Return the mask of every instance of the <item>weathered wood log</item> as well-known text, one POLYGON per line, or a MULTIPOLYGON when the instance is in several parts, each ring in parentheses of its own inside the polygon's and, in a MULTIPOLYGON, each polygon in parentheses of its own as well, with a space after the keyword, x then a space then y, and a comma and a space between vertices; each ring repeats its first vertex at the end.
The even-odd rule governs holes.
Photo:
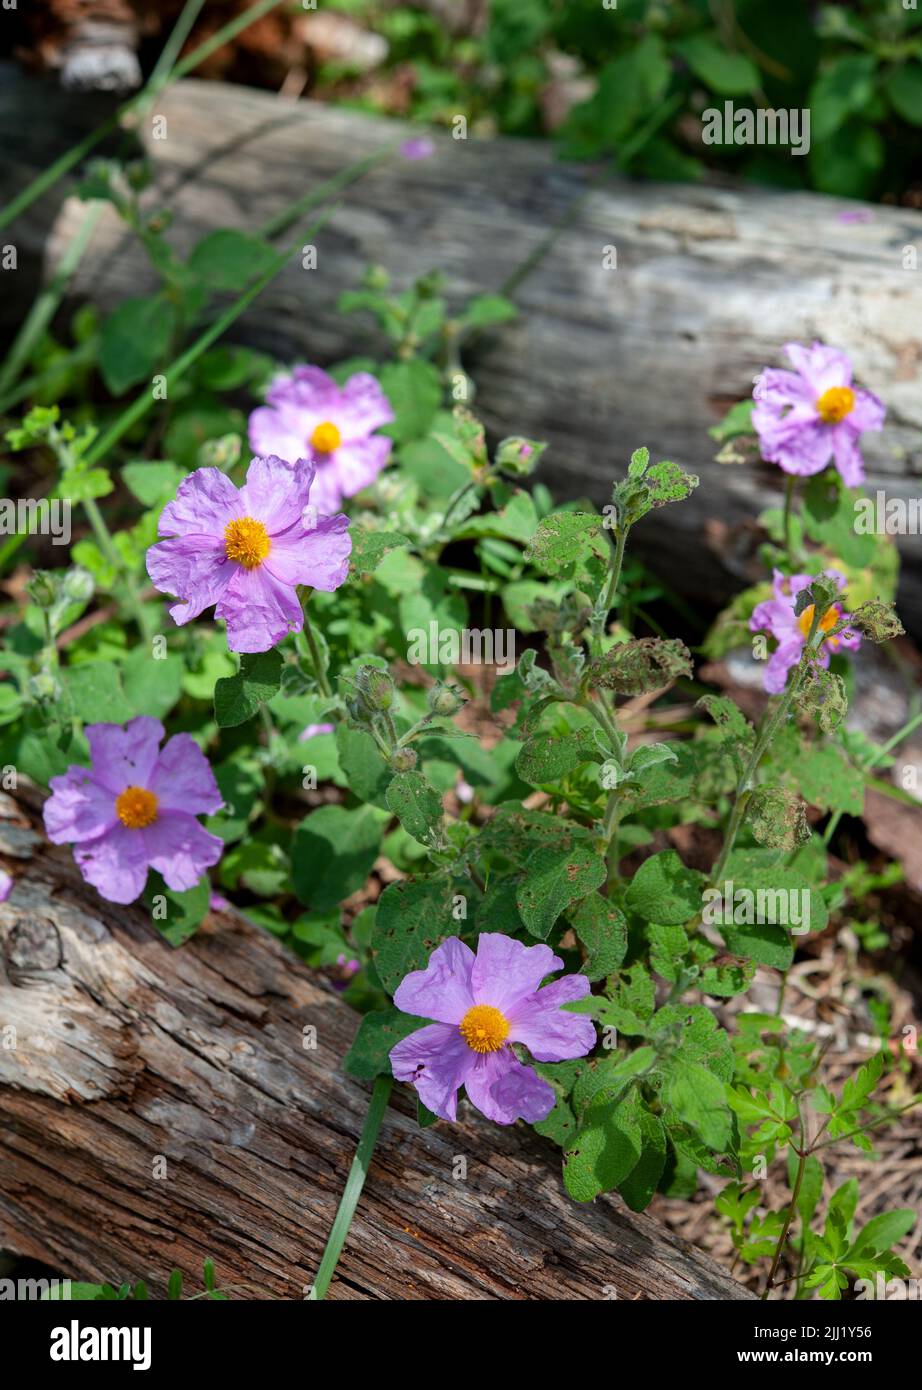
MULTIPOLYGON (((785 340, 823 338, 851 353, 859 379, 884 397, 889 411, 886 432, 865 439, 870 486, 905 499, 918 495, 922 470, 922 272, 903 267, 922 251, 922 215, 904 208, 870 207, 813 194, 712 186, 639 184, 617 179, 591 188, 592 170, 559 162, 548 145, 525 140, 455 140, 445 135, 428 161, 390 161, 350 188, 318 238, 319 266, 304 271, 298 258, 262 295, 231 334, 282 356, 324 362, 381 346, 365 316, 344 317, 334 309, 341 290, 356 286, 365 263, 383 263, 401 286, 427 268, 442 268, 456 298, 499 288, 570 210, 573 219, 516 292, 523 316, 483 340, 476 350, 477 407, 495 434, 524 433, 551 441, 542 475, 560 497, 586 493, 603 503, 630 450, 641 443, 700 472, 703 484, 688 503, 662 511, 633 537, 657 569, 691 598, 714 602, 740 583, 731 546, 705 548, 705 519, 741 522, 781 492, 779 469, 717 466, 707 431, 731 401, 750 393, 754 374, 778 359, 785 340), (618 268, 604 269, 613 247, 618 268)), ((174 210, 174 240, 181 250, 218 225, 253 228, 351 161, 393 142, 400 125, 309 102, 288 104, 265 93, 193 81, 182 82, 159 101, 156 114, 167 116, 167 138, 148 141, 158 175, 149 202, 174 210)), ((98 106, 7 70, 0 92, 0 198, 5 199, 98 115, 98 106)), ((102 223, 74 287, 106 307, 153 284, 153 274, 134 240, 111 218, 102 223)), ((79 209, 47 199, 13 230, 13 239, 52 268, 79 209)), ((922 542, 912 535, 901 541, 906 559, 900 611, 922 632, 922 542)))
MULTIPOLYGON (((0 906, 0 1247, 38 1259, 73 1278, 146 1279, 157 1297, 174 1265, 197 1283, 205 1257, 214 1259, 222 1285, 246 1285, 245 1296, 302 1299, 311 1283, 338 1203, 367 1104, 367 1088, 344 1074, 341 1063, 357 1027, 357 1015, 273 938, 235 913, 216 914, 190 943, 174 951, 141 911, 109 905, 83 884, 67 851, 48 846, 34 817, 5 797, 0 810, 0 856, 17 878, 12 896, 0 906)), ((330 1296, 343 1299, 597 1299, 728 1299, 751 1296, 704 1254, 608 1197, 583 1207, 565 1197, 554 1149, 525 1128, 492 1126, 464 1103, 461 1123, 419 1130, 410 1093, 399 1087, 385 1120, 363 1197, 330 1296)))

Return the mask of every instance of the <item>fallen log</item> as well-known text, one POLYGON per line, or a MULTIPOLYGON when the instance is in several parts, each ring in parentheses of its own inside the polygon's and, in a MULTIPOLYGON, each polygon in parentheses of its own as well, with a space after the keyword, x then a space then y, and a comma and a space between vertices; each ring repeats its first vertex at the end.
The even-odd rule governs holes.
MULTIPOLYGON (((267 933, 234 912, 213 915, 191 942, 176 950, 167 945, 141 909, 109 905, 82 882, 68 853, 45 842, 35 811, 21 797, 0 804, 0 858, 17 879, 11 897, 0 906, 0 1246, 79 1279, 145 1280, 158 1298, 174 1265, 197 1287, 205 1257, 214 1260, 221 1286, 243 1286, 242 1296, 302 1300, 311 1285, 339 1201, 368 1102, 368 1089, 341 1069, 359 1019, 335 992, 267 933)), ((419 1129, 410 1093, 397 1087, 330 1297, 342 1299, 740 1299, 752 1296, 704 1254, 609 1197, 583 1207, 565 1197, 555 1150, 527 1129, 493 1126, 466 1105, 461 1123, 419 1129)))
MULTIPOLYGON (((635 538, 660 575, 710 607, 741 583, 741 565, 730 543, 703 544, 708 518, 740 523, 780 495, 782 476, 777 468, 718 466, 707 430, 733 400, 750 394, 754 375, 791 339, 825 338, 851 353, 859 380, 884 396, 889 408, 887 431, 866 438, 870 488, 907 501, 918 494, 922 465, 922 274, 907 267, 922 254, 922 217, 918 212, 803 193, 712 186, 639 184, 615 179, 593 188, 593 170, 558 162, 548 144, 517 139, 457 140, 445 135, 430 159, 381 165, 341 195, 339 208, 318 236, 318 268, 307 272, 297 257, 238 322, 231 336, 287 358, 322 362, 372 353, 382 346, 366 316, 337 313, 339 293, 356 286, 366 263, 383 263, 401 286, 431 267, 445 270, 453 297, 497 290, 569 215, 568 225, 516 291, 523 315, 481 341, 472 364, 478 385, 477 408, 497 436, 517 431, 551 441, 542 475, 558 496, 609 500, 611 477, 640 442, 702 474, 702 487, 681 507, 664 509, 635 538)), ((307 101, 291 103, 258 91, 187 79, 159 98, 155 114, 166 117, 167 139, 148 139, 149 124, 137 132, 152 154, 156 175, 149 206, 172 209, 174 242, 183 252, 218 225, 253 229, 353 160, 382 149, 410 127, 307 101)), ((0 83, 0 200, 4 201, 100 116, 100 99, 68 93, 6 67, 0 83)), ((74 292, 107 308, 154 285, 154 275, 137 243, 113 216, 103 219, 75 281, 74 292)), ((21 249, 20 263, 52 269, 81 212, 58 194, 37 204, 8 234, 21 249)), ((899 607, 906 623, 922 634, 922 542, 900 537, 905 563, 899 607)), ((27 275, 9 284, 8 317, 29 288, 27 275)))

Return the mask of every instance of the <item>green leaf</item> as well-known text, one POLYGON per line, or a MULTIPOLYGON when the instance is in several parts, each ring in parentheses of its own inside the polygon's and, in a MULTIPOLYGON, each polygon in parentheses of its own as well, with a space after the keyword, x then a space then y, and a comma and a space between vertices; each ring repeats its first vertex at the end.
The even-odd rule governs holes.
POLYGON ((459 924, 452 915, 453 897, 451 880, 440 874, 425 878, 404 880, 387 886, 379 901, 372 936, 372 956, 378 976, 388 993, 393 994, 408 972, 425 968, 434 949, 449 936, 458 935, 459 924))
POLYGON ((820 142, 834 134, 848 117, 861 111, 874 95, 874 75, 878 60, 873 54, 861 54, 838 58, 817 78, 810 91, 808 103, 811 114, 812 140, 820 142))
POLYGON ((125 299, 108 316, 102 325, 99 354, 99 367, 107 389, 118 397, 129 388, 145 380, 149 382, 168 356, 175 314, 165 298, 145 298, 125 299))
POLYGON ((396 773, 387 788, 386 797, 388 808, 397 816, 407 833, 424 845, 433 846, 442 841, 442 819, 443 811, 441 797, 418 770, 396 773))
POLYGON ((796 794, 779 786, 762 786, 753 792, 747 807, 746 813, 753 835, 759 844, 791 851, 810 839, 811 831, 807 821, 805 804, 796 794))
POLYGON ((822 741, 802 751, 787 775, 787 779, 793 782, 806 802, 823 810, 833 810, 860 817, 864 804, 864 777, 860 770, 852 766, 838 747, 830 741, 822 741))
POLYGON ((523 781, 535 786, 558 783, 579 766, 589 761, 601 762, 603 758, 593 728, 587 726, 569 734, 541 733, 534 735, 523 744, 516 759, 516 770, 523 781))
POLYGON ((292 879, 298 899, 315 911, 339 906, 342 901, 364 885, 380 850, 382 816, 375 808, 368 806, 348 809, 340 805, 332 804, 319 807, 304 818, 295 831, 292 849, 292 879))
POLYGON ((890 1249, 914 1228, 918 1214, 912 1209, 900 1209, 882 1213, 870 1219, 857 1235, 849 1253, 853 1257, 871 1254, 877 1254, 890 1249))
POLYGON ((178 1269, 173 1269, 169 1277, 167 1296, 168 1300, 173 1301, 180 1300, 182 1295, 183 1279, 182 1271, 178 1269))
POLYGON ((556 920, 572 901, 584 897, 602 884, 607 874, 605 859, 588 844, 578 841, 564 848, 539 846, 528 856, 524 868, 524 878, 517 891, 517 905, 523 921, 531 935, 545 940, 556 920))
POLYGON ((344 1070, 350 1075, 360 1080, 371 1080, 378 1076, 391 1074, 389 1053, 396 1044, 411 1033, 428 1024, 428 1020, 404 1013, 393 1007, 368 1013, 363 1016, 352 1044, 343 1061, 344 1070))
POLYGON ((617 644, 592 664, 589 683, 627 695, 637 695, 662 689, 681 677, 690 677, 692 673, 691 655, 681 639, 641 638, 617 644))
POLYGON ((167 461, 140 461, 127 464, 121 469, 121 477, 135 498, 148 508, 161 507, 174 497, 179 485, 185 476, 184 470, 174 463, 167 461))
POLYGON ((385 431, 399 444, 419 438, 428 432, 441 400, 441 383, 438 371, 432 364, 419 358, 415 358, 408 362, 389 363, 380 372, 380 384, 395 413, 395 418, 385 431))
POLYGON ((626 908, 649 922, 667 925, 679 925, 694 917, 701 910, 703 889, 706 882, 705 876, 698 871, 687 868, 673 849, 650 856, 639 868, 628 888, 625 898, 626 908))
POLYGON ((387 788, 394 774, 384 759, 372 735, 366 731, 341 722, 336 727, 335 736, 340 766, 350 790, 361 800, 385 808, 388 804, 386 798, 387 788))
POLYGON ((727 96, 737 96, 757 92, 760 83, 759 72, 754 63, 743 54, 729 51, 716 31, 695 34, 675 44, 676 51, 688 64, 694 74, 717 94, 727 96))
POLYGON ((565 1152, 563 1175, 567 1191, 574 1200, 584 1202, 591 1201, 601 1193, 615 1190, 635 1167, 640 1159, 643 1139, 639 1122, 637 1092, 632 1090, 627 1098, 613 1102, 601 1101, 589 1106, 577 1132, 565 1152))
POLYGON ((411 542, 398 532, 376 531, 353 524, 350 529, 352 548, 350 559, 350 574, 355 576, 373 573, 387 554, 393 550, 409 546, 411 542))
POLYGON ((260 706, 273 698, 281 687, 282 655, 276 648, 265 652, 241 655, 239 671, 233 677, 218 679, 214 689, 215 720, 220 727, 232 727, 245 723, 256 714, 260 706))
POLYGON ((163 885, 158 875, 150 877, 142 899, 150 909, 154 926, 172 946, 178 947, 193 935, 208 911, 210 899, 210 883, 206 874, 193 889, 182 892, 172 890, 163 885))
POLYGON ((901 62, 891 70, 884 84, 888 96, 895 110, 909 123, 918 126, 922 125, 922 62, 901 62))
POLYGON ((485 294, 473 298, 467 305, 460 321, 464 328, 482 328, 510 320, 518 316, 518 310, 512 302, 501 295, 493 294, 485 294))
POLYGON ((108 723, 123 724, 132 718, 135 712, 124 695, 117 667, 111 662, 88 662, 72 666, 63 673, 66 686, 73 703, 74 713, 85 723, 108 723))
POLYGON ((276 254, 268 243, 256 236, 229 228, 224 228, 208 234, 194 246, 188 262, 189 269, 212 289, 231 291, 240 290, 251 281, 268 270, 276 258, 276 254))
POLYGON ((135 714, 151 716, 162 720, 179 700, 182 689, 183 661, 179 655, 168 654, 162 657, 155 657, 144 647, 139 647, 130 652, 122 667, 122 675, 125 697, 135 714))
POLYGON ((723 1152, 729 1143, 732 1119, 724 1083, 701 1064, 683 1061, 669 1071, 665 1093, 667 1101, 680 1121, 688 1125, 702 1140, 707 1147, 717 1152, 723 1152))
POLYGON ((524 556, 545 573, 555 575, 568 568, 583 558, 588 552, 591 543, 601 535, 601 519, 598 515, 576 512, 556 512, 541 520, 524 556))
POLYGON ((661 1120, 641 1105, 639 1112, 639 1117, 642 1148, 640 1158, 632 1170, 621 1182, 618 1189, 621 1196, 630 1210, 637 1212, 645 1210, 654 1195, 665 1167, 667 1149, 665 1129, 661 1120))
POLYGON ((570 921, 577 936, 589 953, 581 971, 592 981, 604 978, 620 967, 627 952, 627 923, 623 913, 612 903, 598 893, 590 893, 579 905, 575 912, 571 912, 570 921))

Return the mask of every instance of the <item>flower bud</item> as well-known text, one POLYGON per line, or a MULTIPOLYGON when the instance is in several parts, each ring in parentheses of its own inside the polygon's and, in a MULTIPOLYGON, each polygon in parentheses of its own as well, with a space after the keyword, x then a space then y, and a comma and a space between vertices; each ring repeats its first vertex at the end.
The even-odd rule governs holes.
POLYGON ((388 710, 392 707, 394 698, 394 687, 392 679, 387 671, 377 667, 366 665, 358 669, 355 680, 357 692, 371 710, 380 711, 388 710))
POLYGON ((458 713, 465 703, 465 698, 463 694, 457 687, 437 681, 428 691, 427 700, 430 711, 438 715, 450 717, 458 713))
POLYGON ((397 747, 391 755, 391 765, 394 771, 398 773, 411 771, 417 766, 418 758, 416 753, 411 747, 397 747))

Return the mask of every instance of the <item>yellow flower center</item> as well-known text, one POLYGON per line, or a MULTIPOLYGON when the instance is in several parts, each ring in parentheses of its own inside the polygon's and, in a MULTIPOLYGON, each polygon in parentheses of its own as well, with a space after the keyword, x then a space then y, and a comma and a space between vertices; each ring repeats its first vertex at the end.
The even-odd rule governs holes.
POLYGON ((123 825, 131 829, 137 829, 149 826, 157 819, 158 809, 158 800, 155 794, 149 790, 136 786, 129 786, 116 798, 116 812, 123 825))
POLYGON ((226 555, 231 560, 240 564, 249 570, 259 566, 269 553, 271 544, 265 525, 260 521, 250 517, 229 521, 224 530, 226 555))
POLYGON ((850 387, 836 386, 826 390, 816 401, 816 408, 823 422, 829 424, 839 423, 853 410, 855 403, 855 393, 850 387))
POLYGON ((310 438, 310 444, 318 452, 324 454, 330 454, 340 447, 342 440, 341 432, 335 423, 326 420, 316 426, 310 438))
POLYGON ((474 1005, 464 1016, 459 1025, 459 1029, 464 1040, 471 1049, 479 1053, 495 1052, 501 1048, 509 1032, 509 1023, 500 1010, 490 1005, 474 1005))
MULTIPOLYGON (((813 622, 815 605, 810 605, 799 615, 798 625, 804 637, 808 639, 813 622)), ((839 613, 834 604, 826 612, 821 619, 819 625, 819 630, 824 633, 828 632, 839 620, 839 613)))

